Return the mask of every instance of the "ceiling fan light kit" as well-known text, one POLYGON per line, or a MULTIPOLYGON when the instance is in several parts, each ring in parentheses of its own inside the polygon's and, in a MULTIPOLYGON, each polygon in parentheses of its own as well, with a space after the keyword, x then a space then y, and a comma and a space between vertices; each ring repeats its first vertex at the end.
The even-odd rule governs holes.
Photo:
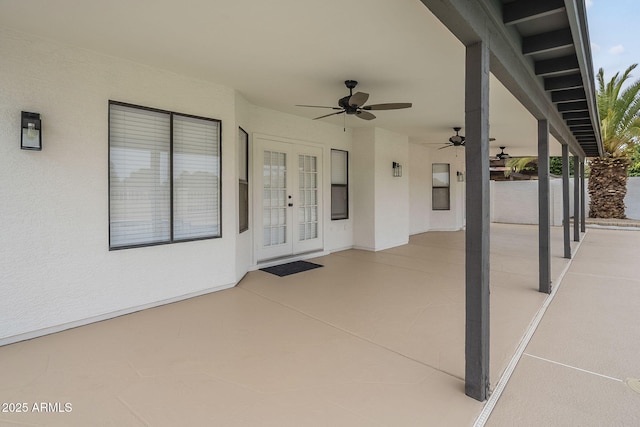
POLYGON ((375 104, 366 106, 364 105, 367 101, 369 97, 369 93, 359 92, 353 93, 353 89, 357 86, 358 82, 355 80, 345 80, 345 85, 349 90, 349 95, 343 97, 338 100, 338 107, 319 106, 311 105, 296 105, 301 107, 322 108, 327 108, 339 111, 317 117, 312 120, 316 120, 340 114, 353 115, 364 120, 372 120, 377 117, 368 111, 373 110, 389 110, 411 108, 413 103, 393 103, 375 104))

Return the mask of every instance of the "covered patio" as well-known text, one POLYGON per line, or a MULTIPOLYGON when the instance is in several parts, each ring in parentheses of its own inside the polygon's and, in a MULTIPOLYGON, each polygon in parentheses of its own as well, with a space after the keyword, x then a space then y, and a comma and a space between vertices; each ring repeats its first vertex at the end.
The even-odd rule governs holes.
MULTIPOLYGON (((51 402, 72 403, 71 413, 1 413, 0 423, 55 426, 96 425, 140 426, 209 425, 305 425, 360 426, 387 425, 471 425, 484 406, 464 395, 464 232, 428 232, 411 237, 409 244, 376 253, 357 250, 342 251, 313 260, 324 267, 281 278, 261 271, 251 272, 234 288, 0 348, 3 402, 51 402)), ((548 295, 538 292, 536 247, 537 227, 493 224, 491 254, 491 384, 493 389, 548 295)), ((570 262, 564 258, 562 228, 552 228, 552 276, 555 284, 570 262)), ((598 250, 587 249, 591 257, 597 257, 598 250)))
MULTIPOLYGON (((26 348, 99 328, 96 337, 62 344, 51 359, 33 353, 34 372, 11 370, 21 387, 63 372, 72 393, 81 403, 92 383, 131 412, 112 411, 152 425, 158 408, 171 408, 179 421, 202 409, 197 419, 207 419, 211 397, 220 394, 220 421, 252 416, 245 403, 323 414, 345 410, 334 398, 353 384, 364 388, 356 406, 373 387, 422 387, 431 376, 479 401, 486 400, 527 327, 572 255, 584 229, 584 186, 574 185, 574 243, 569 240, 569 154, 577 171, 584 172, 584 158, 601 153, 584 3, 567 0, 327 1, 304 4, 291 0, 269 3, 229 1, 183 3, 143 1, 96 4, 67 0, 32 4, 0 1, 0 52, 7 65, 0 77, 3 175, 6 183, 1 202, 7 213, 0 224, 3 263, 0 342, 7 354, 26 348), (489 159, 505 144, 513 156, 539 155, 538 228, 499 226, 490 243, 489 159), (563 155, 563 231, 549 228, 549 155, 563 155), (325 267, 295 277, 278 279, 254 271, 270 263, 316 257, 325 267), (207 129, 189 154, 181 153, 179 126, 196 127, 207 129), (369 351, 353 354, 332 346, 336 342, 382 354, 370 364, 381 369, 374 377, 361 373, 361 359, 370 360, 369 351), (19 342, 189 298, 195 299, 26 343, 19 342), (173 410, 173 392, 145 401, 154 391, 182 389, 192 398, 173 410), (39 115, 35 147, 17 146, 35 125, 21 119, 39 115), (306 360, 329 360, 325 370, 308 376, 306 360), (202 397, 193 389, 204 381, 217 389, 202 397), (85 372, 65 369, 84 366, 76 352, 92 361, 85 372), (298 365, 300 375, 275 375, 298 365), (354 371, 336 369, 350 359, 354 371), (381 111, 377 118, 366 109, 399 111, 381 111), (92 377, 96 365, 104 377, 92 377)), ((385 399, 370 399, 373 415, 348 407, 352 417, 379 422, 385 399)), ((430 404, 420 394, 414 408, 390 417, 419 416, 430 404)), ((469 420, 480 406, 470 401, 470 413, 453 412, 469 420)), ((407 406, 402 390, 387 397, 407 406)))

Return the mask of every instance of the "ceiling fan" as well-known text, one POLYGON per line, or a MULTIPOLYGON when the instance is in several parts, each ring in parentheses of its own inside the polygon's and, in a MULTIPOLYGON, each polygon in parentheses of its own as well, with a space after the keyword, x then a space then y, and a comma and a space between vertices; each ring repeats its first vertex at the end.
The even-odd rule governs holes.
POLYGON ((496 155, 495 157, 497 160, 501 160, 506 159, 511 157, 509 154, 504 152, 505 146, 500 146, 501 152, 496 155))
MULTIPOLYGON (((448 143, 439 149, 442 149, 450 147, 460 147, 465 145, 466 140, 464 136, 460 135, 459 136, 459 131, 463 128, 459 127, 453 127, 453 130, 457 133, 449 138, 449 143, 448 143)), ((488 140, 492 141, 495 141, 495 138, 491 138, 488 140)))
POLYGON ((449 143, 448 143, 439 149, 442 149, 450 147, 457 147, 464 146, 465 144, 465 137, 458 134, 461 129, 461 127, 454 127, 453 130, 457 133, 449 138, 449 143))
POLYGON ((353 93, 353 89, 357 86, 358 82, 354 80, 346 80, 345 85, 349 90, 350 94, 338 100, 338 107, 333 107, 310 105, 295 105, 300 107, 327 108, 337 110, 337 112, 332 113, 314 118, 313 120, 321 119, 327 117, 340 114, 355 115, 359 118, 365 120, 371 120, 377 117, 368 110, 389 110, 411 108, 413 103, 389 103, 368 105, 364 105, 369 98, 369 94, 362 92, 353 93))

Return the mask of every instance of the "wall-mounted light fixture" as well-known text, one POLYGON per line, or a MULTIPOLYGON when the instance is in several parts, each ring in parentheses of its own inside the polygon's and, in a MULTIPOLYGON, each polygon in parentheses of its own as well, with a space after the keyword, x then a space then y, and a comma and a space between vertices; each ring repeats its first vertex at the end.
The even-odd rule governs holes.
POLYGON ((401 177, 402 175, 402 167, 400 163, 394 161, 392 164, 393 172, 393 177, 401 177))
POLYGON ((457 181, 460 182, 464 182, 464 172, 457 171, 457 181))
POLYGON ((40 113, 23 112, 21 116, 21 149, 30 150, 42 150, 42 145, 41 124, 40 113))

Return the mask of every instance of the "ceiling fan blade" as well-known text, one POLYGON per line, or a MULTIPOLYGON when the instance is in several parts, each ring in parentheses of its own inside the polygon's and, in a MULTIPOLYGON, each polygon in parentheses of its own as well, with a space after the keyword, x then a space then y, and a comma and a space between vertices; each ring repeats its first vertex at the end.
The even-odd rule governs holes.
POLYGON ((376 118, 376 116, 371 113, 365 111, 359 110, 358 110, 356 114, 356 117, 366 120, 372 120, 376 118))
POLYGON ((362 92, 357 92, 350 97, 348 101, 349 105, 352 106, 357 107, 361 107, 368 100, 369 96, 369 94, 362 92))
POLYGON ((336 115, 342 114, 346 111, 344 110, 334 113, 332 113, 318 117, 317 117, 312 120, 316 120, 331 116, 336 115))
POLYGON ((327 108, 337 110, 342 110, 342 108, 338 107, 319 106, 314 105, 296 105, 294 106, 303 107, 321 108, 327 108))
POLYGON ((388 110, 401 109, 410 108, 412 107, 412 103, 384 103, 382 104, 375 104, 362 107, 365 110, 388 110))
POLYGON ((448 144, 444 146, 439 148, 439 150, 447 148, 454 146, 455 145, 453 145, 448 144))

